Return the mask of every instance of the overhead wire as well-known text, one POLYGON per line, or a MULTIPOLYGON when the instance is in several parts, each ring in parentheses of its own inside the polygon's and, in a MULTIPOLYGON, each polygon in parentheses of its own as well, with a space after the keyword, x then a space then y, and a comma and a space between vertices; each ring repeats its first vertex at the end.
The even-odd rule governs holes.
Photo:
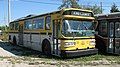
MULTIPOLYGON (((23 2, 40 3, 40 4, 49 4, 49 5, 61 5, 62 3, 50 3, 50 2, 33 1, 33 0, 18 0, 23 2)), ((90 4, 89 5, 81 5, 81 6, 94 6, 94 5, 90 5, 90 4)), ((104 5, 102 7, 111 7, 111 6, 104 6, 104 5)), ((98 4, 97 6, 101 7, 98 4)), ((102 2, 102 3, 106 3, 106 2, 102 2)), ((120 7, 120 6, 117 6, 117 7, 120 7)), ((118 3, 117 1, 116 3, 118 3)), ((1 1, 1 0, 0 0, 1 1)), ((55 1, 55 0, 54 0, 55 1)), ((57 1, 57 0, 56 1, 57 1)), ((60 0, 59 0, 60 1, 60 0)), ((115 2, 114 2, 115 3, 115 2)))
POLYGON ((27 0, 18 0, 20 1, 27 2, 38 3, 45 4, 56 5, 62 5, 57 3, 53 3, 43 2, 37 1, 27 0))

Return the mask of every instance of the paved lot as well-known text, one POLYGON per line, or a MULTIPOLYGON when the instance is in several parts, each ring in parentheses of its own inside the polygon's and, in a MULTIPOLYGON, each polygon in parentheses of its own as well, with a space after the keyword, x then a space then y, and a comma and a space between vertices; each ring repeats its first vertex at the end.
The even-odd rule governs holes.
POLYGON ((42 53, 37 51, 36 51, 26 48, 15 45, 11 45, 10 43, 6 42, 0 42, 0 56, 3 57, 16 57, 25 56, 29 56, 27 55, 32 56, 32 55, 39 56, 37 55, 42 53))
MULTIPOLYGON (((104 58, 100 60, 94 60, 85 62, 81 61, 80 60, 79 58, 69 59, 63 59, 55 57, 48 57, 43 54, 40 52, 25 48, 9 44, 10 43, 4 42, 0 42, 0 67, 120 67, 120 65, 116 63, 111 64, 108 60, 104 59, 104 58)), ((85 58, 83 57, 83 59, 87 59, 85 58)), ((92 59, 91 57, 90 59, 92 59)), ((119 56, 118 57, 119 59, 119 56)))
POLYGON ((16 55, 11 52, 10 52, 12 48, 9 44, 10 43, 2 43, 1 41, 0 46, 0 56, 3 57, 15 57, 16 55))

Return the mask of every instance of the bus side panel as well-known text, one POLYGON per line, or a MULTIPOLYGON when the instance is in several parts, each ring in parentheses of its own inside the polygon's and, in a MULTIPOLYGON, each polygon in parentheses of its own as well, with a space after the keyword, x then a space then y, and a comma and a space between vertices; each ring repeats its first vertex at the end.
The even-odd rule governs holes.
POLYGON ((9 41, 13 43, 13 38, 15 35, 16 41, 17 46, 19 41, 18 37, 18 33, 9 33, 10 38, 12 39, 9 41))
POLYGON ((23 46, 28 47, 26 48, 31 48, 30 35, 31 34, 24 34, 23 41, 23 46))
MULTIPOLYGON (((44 39, 47 39, 52 45, 52 40, 51 35, 48 35, 44 34, 46 35, 36 34, 24 34, 24 40, 23 38, 24 42, 24 45, 22 46, 29 48, 34 49, 32 50, 42 51, 42 43, 44 39)), ((51 44, 51 48, 52 50, 52 46, 51 44)))
POLYGON ((32 49, 40 51, 42 51, 42 49, 41 38, 39 34, 31 34, 31 45, 32 49))

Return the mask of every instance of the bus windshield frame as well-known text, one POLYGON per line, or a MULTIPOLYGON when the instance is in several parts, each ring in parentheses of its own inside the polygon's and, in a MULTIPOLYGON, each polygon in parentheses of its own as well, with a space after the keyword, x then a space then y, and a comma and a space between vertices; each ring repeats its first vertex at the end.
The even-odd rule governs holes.
POLYGON ((62 27, 62 32, 61 30, 63 36, 64 35, 66 37, 77 37, 90 36, 94 36, 95 31, 94 28, 94 24, 95 26, 94 22, 90 21, 86 21, 74 20, 63 20, 62 27))

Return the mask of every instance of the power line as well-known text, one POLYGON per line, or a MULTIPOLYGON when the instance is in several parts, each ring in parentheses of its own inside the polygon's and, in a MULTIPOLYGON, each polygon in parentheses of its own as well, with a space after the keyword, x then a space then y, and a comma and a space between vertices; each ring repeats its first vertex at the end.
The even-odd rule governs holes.
POLYGON ((56 5, 60 5, 62 4, 54 3, 50 3, 37 1, 25 0, 18 0, 21 1, 26 2, 37 3, 45 4, 56 5))
MULTIPOLYGON (((59 3, 54 3, 42 2, 38 1, 26 0, 18 0, 21 1, 26 2, 37 3, 44 4, 57 5, 62 5, 59 3)), ((102 7, 110 7, 112 6, 108 6, 102 5, 102 7)), ((91 5, 89 4, 89 6, 94 6, 95 5, 91 5)), ((80 5, 83 6, 88 6, 88 5, 80 5)), ((105 3, 107 2, 103 2, 101 3, 105 3)), ((116 6, 119 7, 120 7, 120 6, 116 6)), ((118 3, 117 1, 116 3, 118 3)), ((56 0, 56 1, 57 1, 58 0, 56 0)), ((59 0, 59 1, 60 1, 61 0, 59 0)), ((98 6, 98 5, 97 4, 97 6, 98 6)), ((100 7, 100 6, 99 5, 99 7, 100 7)))

